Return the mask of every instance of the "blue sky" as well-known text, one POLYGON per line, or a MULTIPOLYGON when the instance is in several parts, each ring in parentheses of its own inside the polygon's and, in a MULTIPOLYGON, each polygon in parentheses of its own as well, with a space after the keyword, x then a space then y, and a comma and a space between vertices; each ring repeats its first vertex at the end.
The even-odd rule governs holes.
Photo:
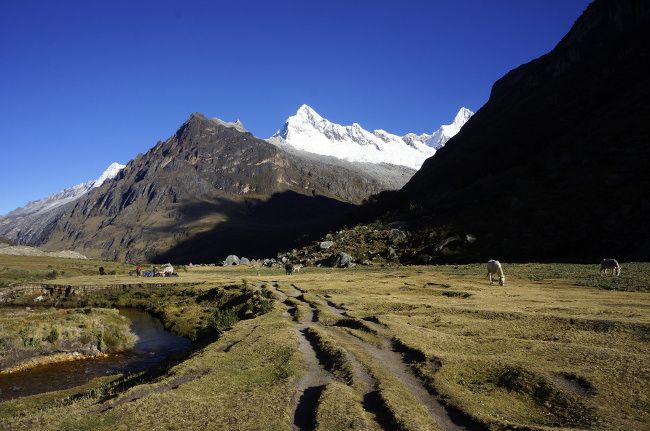
POLYGON ((125 162, 169 136, 194 111, 228 120, 240 118, 251 132, 260 137, 269 137, 304 102, 329 119, 346 125, 356 121, 368 129, 382 128, 394 133, 429 132, 451 120, 461 105, 476 111, 486 102, 493 82, 509 70, 552 49, 590 2, 585 0, 337 1, 316 2, 304 1, 75 1, 39 2, 3 0, 0 12, 0 143, 3 162, 0 169, 0 214, 66 187, 98 176, 111 161, 125 162))

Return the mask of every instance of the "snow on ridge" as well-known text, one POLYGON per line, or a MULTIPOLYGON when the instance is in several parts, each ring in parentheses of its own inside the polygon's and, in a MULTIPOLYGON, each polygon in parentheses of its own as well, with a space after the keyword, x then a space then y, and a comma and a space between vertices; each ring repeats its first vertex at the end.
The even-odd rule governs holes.
POLYGON ((63 205, 76 200, 94 188, 101 186, 104 182, 115 177, 125 166, 114 161, 96 180, 92 180, 69 187, 44 198, 29 202, 25 205, 10 212, 5 216, 23 216, 31 214, 35 215, 45 213, 55 209, 63 205))
POLYGON ((126 166, 116 162, 112 162, 109 166, 100 176, 100 177, 95 180, 92 185, 92 189, 100 186, 107 180, 115 178, 117 174, 126 166))
POLYGON ((289 146, 302 151, 334 157, 353 162, 378 163, 386 163, 405 166, 418 170, 424 161, 430 157, 450 139, 454 136, 471 116, 473 112, 463 107, 459 111, 451 124, 442 126, 431 134, 417 134, 410 133, 403 136, 398 136, 380 129, 371 132, 364 129, 357 123, 345 126, 330 122, 305 103, 299 107, 295 115, 289 117, 282 128, 269 138, 269 142, 281 146, 289 146))

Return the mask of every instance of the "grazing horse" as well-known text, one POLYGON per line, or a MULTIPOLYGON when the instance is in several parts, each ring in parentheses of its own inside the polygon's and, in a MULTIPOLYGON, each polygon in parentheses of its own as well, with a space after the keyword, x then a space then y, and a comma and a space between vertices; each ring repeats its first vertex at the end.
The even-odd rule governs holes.
POLYGON ((284 265, 284 266, 286 274, 289 275, 293 274, 293 273, 295 269, 294 265, 288 262, 284 265))
POLYGON ((496 260, 489 260, 487 264, 488 279, 492 285, 493 281, 492 275, 499 275, 499 285, 504 287, 505 281, 505 277, 500 262, 496 260))
POLYGON ((616 259, 606 258, 601 261, 600 271, 601 275, 607 275, 607 271, 608 269, 612 271, 612 275, 616 276, 620 276, 620 269, 621 271, 620 265, 616 259))

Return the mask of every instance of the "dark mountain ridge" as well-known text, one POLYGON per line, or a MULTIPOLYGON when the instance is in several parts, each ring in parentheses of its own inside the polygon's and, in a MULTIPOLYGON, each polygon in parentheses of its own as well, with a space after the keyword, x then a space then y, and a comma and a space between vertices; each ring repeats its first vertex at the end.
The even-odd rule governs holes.
POLYGON ((565 36, 551 52, 511 71, 494 84, 489 100, 450 142, 425 164, 399 192, 383 192, 357 214, 356 221, 384 220, 406 220, 413 230, 429 229, 436 226, 460 233, 473 232, 479 239, 474 246, 449 259, 483 259, 492 256, 514 260, 591 260, 607 256, 647 260, 650 256, 650 179, 650 72, 650 2, 632 0, 612 1, 605 0, 592 3, 565 36))

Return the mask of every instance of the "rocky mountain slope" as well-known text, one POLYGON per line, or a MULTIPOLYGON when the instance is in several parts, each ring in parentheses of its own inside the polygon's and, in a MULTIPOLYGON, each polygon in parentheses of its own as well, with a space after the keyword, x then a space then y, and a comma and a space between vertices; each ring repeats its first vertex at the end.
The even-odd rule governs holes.
POLYGON ((385 192, 364 209, 358 220, 401 220, 414 232, 437 228, 461 235, 471 231, 479 240, 455 258, 562 259, 593 261, 610 256, 625 259, 650 259, 650 173, 650 121, 650 3, 642 1, 628 0, 614 1, 598 0, 591 4, 566 35, 551 52, 511 71, 494 84, 489 100, 449 143, 424 163, 421 169, 400 192, 385 192))
POLYGON ((325 232, 348 210, 369 196, 387 188, 372 172, 365 172, 335 160, 316 159, 285 151, 244 131, 240 123, 227 123, 194 113, 171 138, 159 143, 146 153, 129 162, 116 179, 92 190, 67 208, 47 229, 42 243, 50 249, 73 249, 92 257, 182 261, 215 261, 230 253, 255 257, 273 254, 280 249, 290 247, 302 237, 325 232))
POLYGON ((41 256, 65 258, 80 259, 87 259, 87 257, 79 253, 68 250, 52 252, 39 249, 40 248, 22 245, 12 245, 0 242, 0 255, 27 256, 41 256))
POLYGON ((419 169, 425 159, 435 154, 436 150, 443 147, 448 140, 455 135, 473 114, 469 109, 461 108, 451 124, 442 126, 430 135, 410 133, 404 136, 398 136, 382 130, 367 131, 357 123, 347 126, 336 124, 324 118, 308 105, 302 105, 294 115, 288 118, 284 126, 271 137, 268 141, 283 148, 338 158, 350 162, 399 165, 413 169, 419 169))
POLYGON ((46 227, 64 212, 64 207, 80 198, 93 189, 99 187, 107 181, 115 177, 125 165, 114 162, 97 178, 65 189, 42 199, 30 202, 23 207, 17 208, 4 216, 0 217, 0 235, 20 244, 38 243, 46 227))

